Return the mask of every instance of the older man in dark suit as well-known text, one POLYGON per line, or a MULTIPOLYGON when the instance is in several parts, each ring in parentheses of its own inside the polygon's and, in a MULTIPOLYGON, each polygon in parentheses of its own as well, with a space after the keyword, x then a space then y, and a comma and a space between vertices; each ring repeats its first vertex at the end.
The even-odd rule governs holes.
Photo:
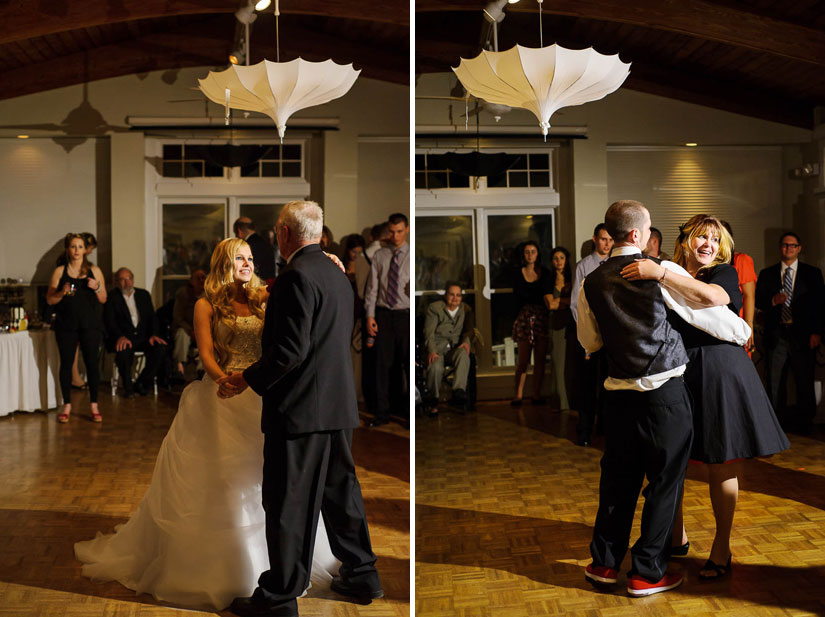
POLYGON ((800 262, 798 258, 803 247, 800 238, 795 232, 785 232, 779 242, 781 261, 761 271, 757 280, 755 305, 765 316, 763 341, 766 353, 766 378, 770 399, 785 429, 807 433, 811 431, 816 410, 814 383, 815 355, 820 344, 823 327, 823 299, 825 287, 821 270, 814 266, 800 262), (787 375, 787 370, 793 372, 796 389, 796 413, 792 418, 781 395, 783 378, 787 375))
POLYGON ((221 379, 219 395, 231 395, 248 385, 263 397, 262 429, 265 434, 263 492, 270 569, 260 575, 257 589, 251 598, 237 598, 230 609, 238 615, 298 616, 296 599, 308 586, 318 515, 322 514, 333 554, 343 563, 331 585, 334 591, 368 601, 383 596, 370 541, 361 493, 350 449, 353 429, 359 425, 350 352, 350 337, 353 326, 353 292, 348 279, 319 247, 323 218, 322 210, 315 202, 297 201, 285 205, 277 224, 278 244, 287 263, 274 284, 265 315, 261 359, 243 372, 221 379))
POLYGON ((109 295, 104 308, 104 319, 107 351, 115 353, 115 363, 123 381, 126 399, 136 394, 146 395, 152 385, 160 365, 167 342, 157 335, 158 325, 151 297, 148 291, 134 287, 134 277, 130 269, 123 267, 115 273, 115 288, 109 295), (144 352, 146 360, 145 366, 136 383, 133 386, 131 374, 136 351, 144 352))

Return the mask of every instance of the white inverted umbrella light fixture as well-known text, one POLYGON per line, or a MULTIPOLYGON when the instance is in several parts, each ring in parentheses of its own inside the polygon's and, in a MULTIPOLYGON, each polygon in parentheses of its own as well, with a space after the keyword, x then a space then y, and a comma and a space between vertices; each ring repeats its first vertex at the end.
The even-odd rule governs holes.
MULTIPOLYGON (((360 73, 351 64, 341 65, 330 59, 320 62, 307 61, 300 58, 287 62, 280 62, 278 49, 275 62, 266 60, 251 66, 233 65, 223 71, 217 72, 210 71, 206 78, 199 80, 199 88, 208 99, 225 107, 227 125, 229 121, 229 109, 259 112, 268 115, 275 123, 282 142, 289 116, 302 109, 325 103, 340 97, 347 93, 360 73)), ((276 29, 276 50, 279 10, 279 1, 275 1, 276 29)))
POLYGON ((537 0, 538 6, 540 47, 536 49, 517 45, 503 53, 498 51, 497 26, 504 18, 504 7, 519 0, 492 0, 483 11, 485 19, 492 24, 494 51, 483 50, 480 55, 472 59, 461 58, 459 66, 452 68, 467 93, 493 104, 528 109, 538 118, 545 141, 550 127, 550 116, 560 108, 598 100, 618 89, 629 74, 630 63, 622 63, 617 55, 608 56, 598 53, 592 47, 584 50, 570 50, 555 44, 547 47, 543 45, 541 0, 537 0))
POLYGON ((527 109, 537 117, 545 140, 550 128, 550 118, 558 109, 601 99, 619 88, 629 73, 630 63, 622 63, 617 54, 609 56, 598 53, 594 49, 572 50, 555 45, 536 49, 517 45, 507 51, 499 52, 482 51, 481 55, 469 60, 462 58, 458 67, 452 68, 464 87, 471 95, 492 103, 527 109))

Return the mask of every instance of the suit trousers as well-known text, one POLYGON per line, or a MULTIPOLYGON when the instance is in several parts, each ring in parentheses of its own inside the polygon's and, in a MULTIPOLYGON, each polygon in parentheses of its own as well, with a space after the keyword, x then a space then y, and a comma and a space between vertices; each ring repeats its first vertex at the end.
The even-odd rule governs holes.
POLYGON ((618 569, 627 551, 637 501, 645 476, 649 482, 644 491, 645 503, 642 511, 641 534, 631 551, 632 572, 652 581, 659 581, 666 571, 671 532, 681 497, 693 433, 693 425, 690 400, 683 378, 671 379, 658 389, 645 392, 628 390, 607 392, 604 416, 606 447, 602 458, 598 508, 591 545, 591 554, 596 565, 618 569))
POLYGON ((157 373, 161 363, 166 346, 160 344, 150 345, 148 341, 137 343, 133 342, 132 346, 115 353, 115 362, 120 376, 123 380, 124 389, 130 392, 133 388, 132 379, 132 368, 136 351, 142 351, 145 356, 145 366, 138 378, 139 383, 148 389, 152 387, 153 380, 157 373))
MULTIPOLYGON (((410 384, 409 358, 410 353, 410 319, 409 310, 393 310, 377 307, 375 317, 378 328, 375 344, 376 356, 375 376, 376 390, 376 402, 377 416, 385 418, 389 416, 391 411, 390 388, 397 385, 401 379, 392 379, 392 375, 398 375, 398 371, 392 372, 393 367, 400 368, 403 372, 407 384, 410 384)), ((408 403, 406 409, 398 411, 401 416, 409 413, 408 403)), ((403 397, 406 402, 408 397, 403 397)))
POLYGON ((350 581, 367 584, 373 589, 381 589, 380 581, 374 565, 376 557, 372 550, 360 487, 351 453, 352 429, 294 435, 266 432, 264 445, 263 502, 266 518, 266 532, 270 569, 260 575, 258 585, 268 602, 278 603, 300 596, 309 584, 318 517, 322 515, 333 554, 343 563, 339 573, 350 581))
POLYGON ((460 389, 466 391, 471 362, 470 356, 464 348, 455 347, 455 348, 443 351, 432 363, 427 366, 427 386, 432 396, 437 399, 439 396, 439 391, 445 369, 445 360, 450 365, 455 367, 453 387, 453 391, 460 389))
POLYGON ((780 328, 775 344, 766 350, 766 379, 771 402, 783 425, 793 424, 789 418, 781 385, 787 382, 787 369, 793 373, 796 389, 797 413, 796 422, 804 427, 812 425, 816 412, 816 404, 814 383, 815 377, 815 358, 816 350, 812 350, 808 345, 791 336, 788 329, 780 328))
POLYGON ((587 359, 585 350, 576 339, 577 361, 575 369, 576 399, 578 413, 577 436, 580 441, 592 439, 593 430, 597 417, 601 418, 605 392, 603 384, 606 374, 606 359, 604 351, 600 350, 592 354, 587 359))

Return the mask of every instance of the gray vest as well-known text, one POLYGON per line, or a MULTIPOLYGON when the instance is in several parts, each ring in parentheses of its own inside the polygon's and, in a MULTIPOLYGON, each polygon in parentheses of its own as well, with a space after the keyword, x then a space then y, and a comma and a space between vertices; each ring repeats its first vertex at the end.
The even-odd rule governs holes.
POLYGON ((584 284, 585 295, 598 324, 608 361, 608 373, 610 377, 621 379, 635 379, 668 371, 689 362, 681 337, 669 321, 669 315, 657 281, 627 281, 619 275, 623 268, 641 255, 612 257, 586 277, 584 284))

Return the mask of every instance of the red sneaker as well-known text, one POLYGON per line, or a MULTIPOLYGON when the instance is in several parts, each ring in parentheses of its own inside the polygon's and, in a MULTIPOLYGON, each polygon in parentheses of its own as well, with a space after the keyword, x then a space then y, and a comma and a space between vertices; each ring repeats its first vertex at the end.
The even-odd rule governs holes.
POLYGON ((596 566, 592 563, 585 568, 585 576, 588 581, 595 585, 611 585, 617 583, 618 572, 616 569, 600 566, 596 566))
POLYGON ((629 594, 634 597, 642 597, 670 590, 675 588, 682 584, 684 576, 680 573, 668 573, 666 572, 660 581, 651 582, 641 576, 633 574, 627 578, 627 590, 629 594))

